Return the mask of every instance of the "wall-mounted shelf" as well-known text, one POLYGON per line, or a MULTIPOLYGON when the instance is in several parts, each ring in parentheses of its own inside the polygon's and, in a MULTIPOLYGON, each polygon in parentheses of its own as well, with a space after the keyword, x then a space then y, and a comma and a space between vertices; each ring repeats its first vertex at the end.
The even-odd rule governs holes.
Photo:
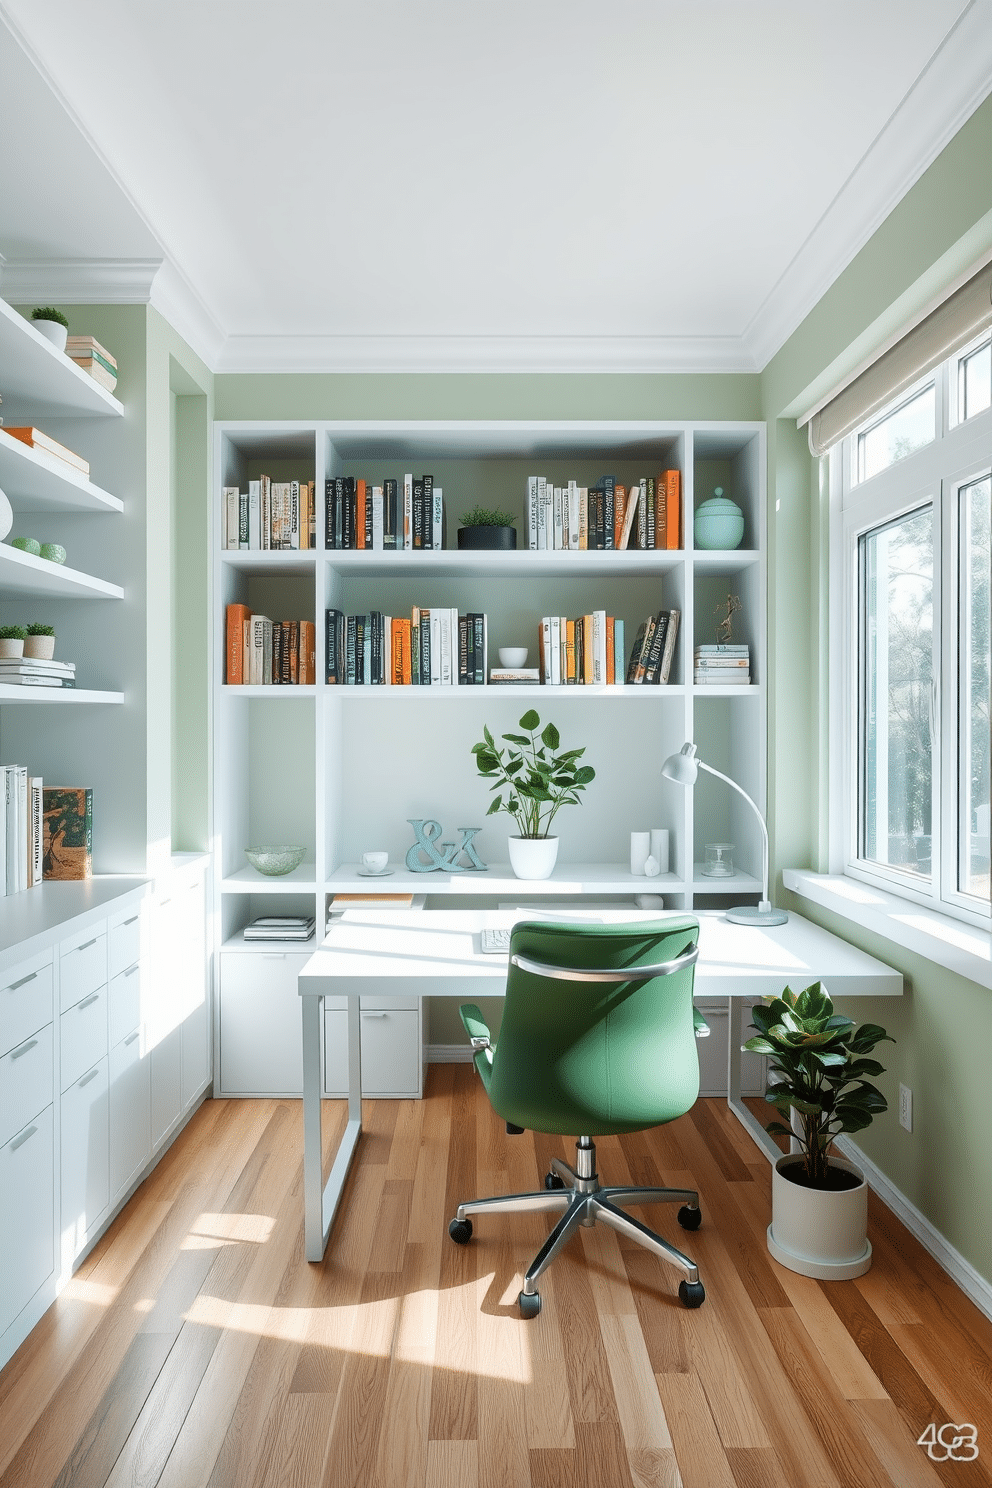
POLYGON ((0 363, 3 367, 4 418, 10 424, 15 425, 26 411, 32 418, 76 416, 120 416, 125 411, 122 404, 67 356, 58 350, 22 316, 5 302, 0 299, 0 363))
POLYGON ((63 599, 122 599, 125 592, 122 587, 64 565, 55 563, 0 543, 0 594, 7 596, 40 596, 63 599))
POLYGON ((20 686, 0 683, 0 703, 17 705, 38 704, 48 705, 75 706, 86 704, 124 704, 125 694, 121 692, 75 688, 64 688, 33 686, 20 686))
POLYGON ((0 488, 5 492, 15 513, 40 512, 122 512, 123 502, 93 483, 66 463, 29 446, 0 428, 0 488))

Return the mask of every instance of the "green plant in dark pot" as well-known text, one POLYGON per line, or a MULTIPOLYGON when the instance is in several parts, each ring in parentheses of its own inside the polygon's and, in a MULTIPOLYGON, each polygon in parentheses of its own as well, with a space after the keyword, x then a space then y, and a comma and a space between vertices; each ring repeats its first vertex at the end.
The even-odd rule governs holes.
POLYGON ((462 515, 457 535, 458 548, 463 549, 516 549, 517 535, 513 525, 517 519, 513 514, 499 509, 490 509, 478 505, 462 515))

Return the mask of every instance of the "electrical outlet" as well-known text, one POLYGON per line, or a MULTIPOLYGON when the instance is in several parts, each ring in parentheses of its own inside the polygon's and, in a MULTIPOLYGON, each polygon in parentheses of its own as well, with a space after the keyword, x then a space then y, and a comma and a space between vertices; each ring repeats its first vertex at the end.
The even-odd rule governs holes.
POLYGON ((899 1089, 899 1123, 906 1131, 911 1132, 913 1127, 912 1107, 913 1101, 911 1088, 900 1082, 899 1089))

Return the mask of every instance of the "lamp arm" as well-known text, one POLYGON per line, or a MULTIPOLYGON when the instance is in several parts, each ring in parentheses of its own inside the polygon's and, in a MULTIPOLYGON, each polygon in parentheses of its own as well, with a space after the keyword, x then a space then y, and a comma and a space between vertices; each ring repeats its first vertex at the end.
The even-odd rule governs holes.
POLYGON ((762 867, 763 895, 761 908, 770 905, 769 894, 769 842, 767 830, 762 814, 755 802, 739 784, 728 776, 696 757, 695 762, 699 767, 727 783, 745 799, 754 811, 761 827, 763 852, 762 867))

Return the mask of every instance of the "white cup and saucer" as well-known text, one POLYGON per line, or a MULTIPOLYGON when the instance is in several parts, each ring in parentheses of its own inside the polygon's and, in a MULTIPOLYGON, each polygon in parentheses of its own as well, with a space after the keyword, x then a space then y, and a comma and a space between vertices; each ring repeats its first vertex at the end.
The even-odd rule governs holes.
POLYGON ((359 875, 375 877, 392 875, 393 870, 388 867, 388 852, 381 850, 371 850, 362 853, 361 865, 358 869, 359 875))

